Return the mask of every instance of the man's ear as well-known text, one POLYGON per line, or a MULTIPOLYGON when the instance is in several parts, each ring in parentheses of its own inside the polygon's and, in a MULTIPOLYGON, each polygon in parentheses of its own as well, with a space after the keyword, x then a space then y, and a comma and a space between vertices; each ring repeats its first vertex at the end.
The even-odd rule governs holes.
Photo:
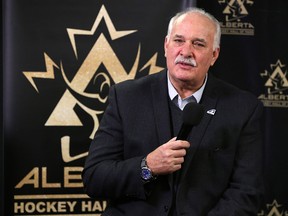
POLYGON ((212 61, 211 62, 211 66, 213 66, 217 59, 218 59, 220 51, 220 48, 216 48, 213 52, 212 61))
POLYGON ((164 56, 166 57, 167 46, 168 42, 168 38, 166 35, 164 42, 164 56))

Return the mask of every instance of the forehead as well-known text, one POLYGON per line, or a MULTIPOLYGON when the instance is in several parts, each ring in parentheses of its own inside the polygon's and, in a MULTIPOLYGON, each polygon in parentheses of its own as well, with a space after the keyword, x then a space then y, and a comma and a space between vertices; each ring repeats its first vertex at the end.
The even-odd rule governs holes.
POLYGON ((185 36, 191 36, 195 34, 206 36, 206 37, 211 36, 213 37, 216 31, 216 29, 215 25, 212 20, 211 20, 207 17, 201 14, 197 13, 193 12, 195 13, 190 13, 182 15, 176 19, 172 28, 172 33, 175 34, 179 34, 185 36))

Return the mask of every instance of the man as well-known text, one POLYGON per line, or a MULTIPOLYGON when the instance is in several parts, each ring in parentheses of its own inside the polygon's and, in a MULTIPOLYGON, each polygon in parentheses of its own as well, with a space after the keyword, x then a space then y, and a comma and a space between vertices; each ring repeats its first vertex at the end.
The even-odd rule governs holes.
POLYGON ((111 87, 109 95, 109 103, 94 139, 91 144, 83 172, 84 189, 89 196, 110 200, 104 215, 116 216, 125 215, 137 216, 146 215, 154 216, 159 215, 182 215, 193 216, 210 215, 233 216, 256 215, 262 191, 262 147, 259 120, 263 105, 251 94, 238 89, 213 77, 208 71, 218 58, 220 41, 220 26, 216 19, 202 10, 195 8, 191 8, 176 15, 169 23, 168 32, 164 45, 167 62, 167 70, 132 81, 126 81, 111 87), (186 140, 175 140, 182 123, 181 117, 183 108, 190 98, 203 105, 205 112, 200 124, 194 127, 186 140))

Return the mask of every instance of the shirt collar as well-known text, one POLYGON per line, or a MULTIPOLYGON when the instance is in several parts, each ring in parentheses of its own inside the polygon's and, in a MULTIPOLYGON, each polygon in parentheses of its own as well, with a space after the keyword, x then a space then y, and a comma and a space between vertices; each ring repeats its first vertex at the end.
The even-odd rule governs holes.
MULTIPOLYGON (((172 84, 169 78, 168 74, 169 72, 167 71, 168 90, 169 96, 172 101, 178 94, 176 90, 172 84)), ((207 82, 208 74, 207 72, 206 75, 204 83, 199 90, 198 90, 192 94, 195 98, 197 101, 198 104, 200 100, 201 100, 203 92, 207 82)))

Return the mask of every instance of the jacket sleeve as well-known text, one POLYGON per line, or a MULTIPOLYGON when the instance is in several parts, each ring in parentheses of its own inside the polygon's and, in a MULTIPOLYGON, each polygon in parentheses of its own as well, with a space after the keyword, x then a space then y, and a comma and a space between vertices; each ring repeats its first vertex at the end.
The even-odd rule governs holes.
POLYGON ((243 216, 248 215, 256 215, 262 200, 263 192, 263 146, 261 136, 260 122, 263 106, 259 101, 254 109, 248 122, 243 127, 238 144, 238 149, 236 153, 233 171, 229 185, 222 195, 221 199, 219 201, 209 213, 208 216, 234 216, 239 215, 243 216))
POLYGON ((107 199, 111 198, 114 199, 132 197, 141 199, 145 199, 145 191, 140 176, 140 167, 142 156, 132 157, 128 159, 124 159, 124 141, 122 116, 120 115, 116 90, 114 86, 111 86, 109 94, 109 102, 101 121, 100 125, 90 146, 89 151, 82 174, 82 177, 84 186, 84 190, 90 197, 94 197, 107 199))

